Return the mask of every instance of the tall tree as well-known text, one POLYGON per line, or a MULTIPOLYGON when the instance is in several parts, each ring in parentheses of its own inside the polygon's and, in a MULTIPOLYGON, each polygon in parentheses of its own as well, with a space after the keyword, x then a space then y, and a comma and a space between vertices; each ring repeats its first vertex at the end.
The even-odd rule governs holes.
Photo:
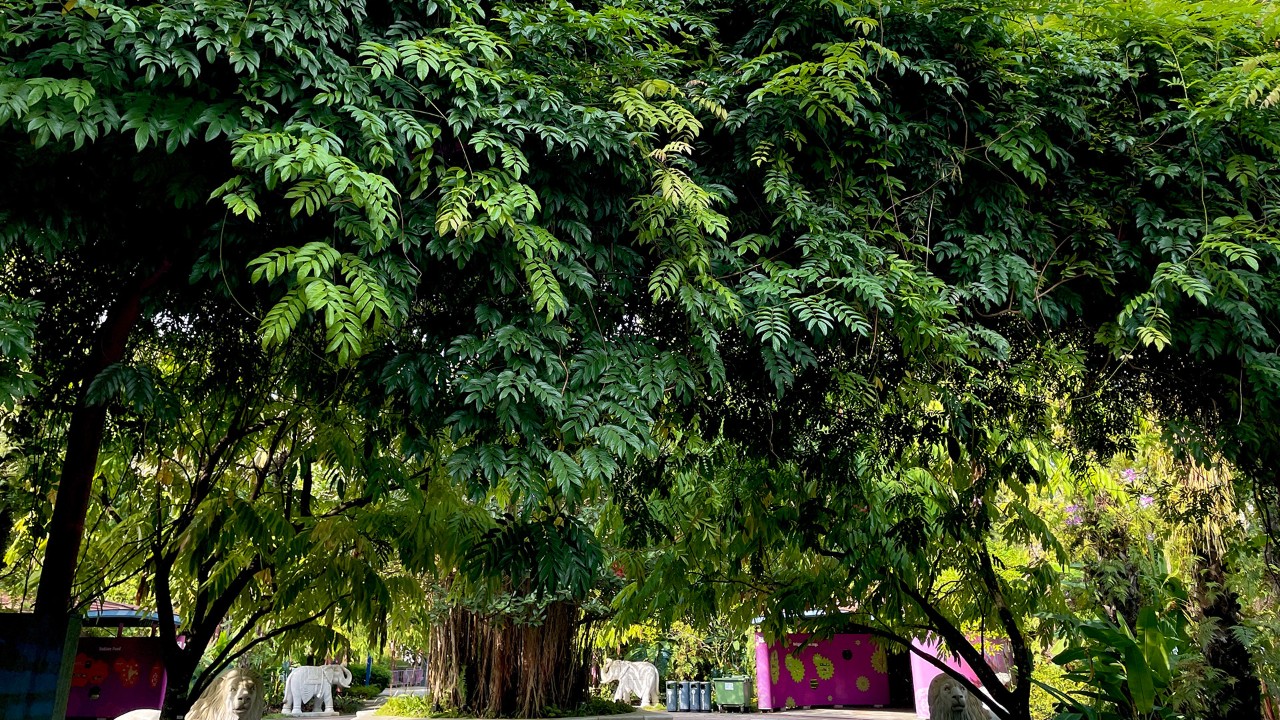
MULTIPOLYGON (((1053 639, 1035 620, 1036 613, 1062 609, 1056 589, 1065 558, 1061 547, 1027 502, 1028 486, 1046 480, 1055 457, 1051 432, 1055 410, 1040 371, 1047 358, 1038 352, 1006 369, 1017 381, 1006 382, 1003 373, 969 377, 887 359, 862 362, 824 356, 824 372, 800 375, 785 403, 752 403, 750 385, 729 397, 721 413, 700 421, 723 430, 713 443, 673 439, 671 456, 648 470, 635 473, 619 497, 617 526, 633 583, 625 595, 630 613, 763 616, 768 633, 795 631, 800 621, 824 631, 855 628, 912 651, 913 641, 931 634, 974 668, 998 718, 1028 718, 1035 650, 1053 639), (986 638, 1007 642, 1011 686, 1006 687, 983 658, 986 638), (854 379, 873 362, 877 362, 876 384, 854 379), (1013 543, 1043 548, 1039 558, 1010 550, 1013 543), (822 620, 799 620, 814 609, 827 612, 822 620), (835 372, 845 382, 832 384, 825 372, 835 372)), ((762 371, 755 382, 769 382, 762 371)))
MULTIPOLYGON (((370 424, 385 410, 403 423, 377 448, 420 463, 447 447, 451 471, 477 498, 500 486, 511 509, 526 515, 553 492, 572 508, 645 447, 650 413, 673 393, 688 399, 699 375, 690 361, 628 320, 643 294, 643 257, 614 243, 630 226, 629 199, 650 187, 635 138, 652 120, 601 109, 622 86, 646 109, 645 95, 680 95, 671 82, 644 85, 679 64, 669 38, 701 27, 675 14, 590 13, 557 6, 548 20, 534 10, 510 9, 491 30, 480 6, 311 3, 305 12, 284 4, 199 2, 175 7, 100 4, 61 8, 32 3, 4 8, 3 146, 24 179, 6 176, 4 253, 15 269, 5 288, 50 300, 37 333, 37 361, 44 383, 25 411, 27 463, 15 481, 37 498, 58 487, 52 520, 38 501, 32 519, 37 532, 57 537, 41 578, 38 609, 54 616, 66 609, 74 561, 95 475, 111 480, 98 451, 112 430, 129 415, 93 391, 128 378, 139 351, 186 349, 183 334, 197 347, 238 350, 237 308, 262 314, 260 333, 270 350, 316 338, 340 371, 297 350, 285 354, 284 375, 359 378, 368 394, 355 403, 370 424), (84 202, 64 205, 51 194, 70 175, 84 202), (578 152, 591 160, 566 173, 560 157, 578 152), (105 325, 98 316, 100 297, 119 298, 105 325), (57 479, 48 468, 60 456, 69 466, 57 479), (598 72, 599 55, 617 59, 606 75, 598 72), (199 205, 210 194, 222 205, 199 205)), ((290 424, 267 404, 219 406, 214 393, 177 411, 197 414, 212 401, 210 444, 186 450, 191 476, 187 485, 156 487, 149 559, 153 572, 189 576, 153 582, 159 603, 182 593, 202 634, 230 611, 250 621, 279 608, 253 604, 275 558, 248 557, 245 546, 214 542, 194 565, 175 568, 189 535, 231 512, 252 536, 259 511, 292 517, 255 491, 246 511, 223 483, 244 490, 244 454, 290 424)), ((230 393, 261 385, 261 370, 210 375, 230 393)), ((664 99, 662 122, 698 129, 690 104, 664 99)), ((282 482, 309 461, 288 454, 262 481, 282 482)), ((177 652, 176 688, 196 655, 177 652)), ((375 479, 358 475, 346 491, 355 497, 375 479)), ((184 700, 179 690, 165 712, 179 712, 184 700)), ((254 547, 293 552, 259 537, 254 547)), ((289 530, 274 520, 263 533, 289 530)), ((300 498, 297 513, 315 512, 300 498)))
MULTIPOLYGON (((554 481, 574 496, 581 481, 609 476, 620 459, 641 451, 648 414, 669 388, 688 392, 690 364, 620 321, 642 290, 631 277, 644 259, 612 244, 629 227, 628 201, 649 184, 631 141, 651 120, 600 109, 620 87, 640 85, 678 65, 666 36, 696 25, 675 15, 592 14, 557 6, 547 19, 534 10, 506 9, 492 32, 479 5, 357 4, 320 2, 307 7, 203 1, 174 7, 98 4, 64 8, 32 3, 5 6, 1 116, 6 156, 17 171, 6 176, 3 245, 14 291, 68 296, 48 304, 39 345, 47 378, 72 381, 72 411, 64 476, 43 486, 61 486, 54 547, 39 605, 53 614, 63 610, 106 414, 83 401, 91 383, 137 339, 138 320, 184 316, 192 306, 182 284, 222 289, 228 308, 253 280, 267 280, 274 305, 262 318, 262 338, 272 348, 313 322, 323 328, 325 350, 347 366, 373 345, 372 336, 387 320, 411 317, 368 378, 420 410, 411 430, 421 439, 446 431, 460 441, 456 472, 485 484, 513 475, 520 495, 536 505, 542 466, 559 467, 554 481), (117 298, 101 329, 90 298, 117 298), (591 159, 564 173, 560 157, 580 153, 591 159), (604 76, 597 73, 596 56, 618 59, 604 76), (75 205, 55 200, 60 191, 78 195, 75 205), (200 205, 211 194, 226 207, 200 205), (513 431, 531 442, 506 442, 513 431)), ((698 126, 686 104, 663 100, 689 132, 698 126)), ((643 91, 676 93, 670 82, 643 91)))
MULTIPOLYGON (((1020 384, 1028 347, 1045 363, 1031 387, 1047 381, 1064 402, 1059 420, 1080 450, 1109 452, 1134 432, 1136 411, 1150 412, 1173 428, 1197 427, 1234 454, 1270 453, 1269 431, 1247 419, 1271 406, 1276 306, 1270 291, 1277 243, 1264 218, 1277 199, 1276 187, 1240 168, 1274 165, 1273 76, 1257 67, 1274 33, 1274 18, 1264 5, 1157 3, 1141 6, 1040 6, 1034 14, 1012 4, 921 3, 869 8, 764 3, 741 15, 756 19, 749 28, 722 23, 733 73, 704 75, 742 132, 712 138, 739 146, 698 158, 697 171, 755 201, 729 207, 729 225, 742 233, 740 259, 725 254, 723 275, 738 273, 748 321, 739 329, 762 340, 765 368, 783 396, 775 402, 751 382, 739 406, 758 408, 747 443, 767 438, 782 477, 821 477, 822 462, 788 430, 799 407, 821 413, 812 423, 840 428, 850 406, 884 403, 888 389, 904 387, 922 406, 901 408, 907 420, 871 419, 849 431, 853 438, 893 436, 904 426, 909 446, 936 447, 939 427, 961 431, 946 443, 949 457, 990 453, 986 432, 965 432, 967 411, 931 418, 927 400, 939 396, 989 404, 998 375, 1020 384), (747 157, 769 171, 762 177, 744 173, 747 157)), ((908 513, 937 542, 958 539, 943 515, 908 513)), ((829 463, 853 479, 885 471, 880 464, 829 463)), ((776 496, 784 506, 809 496, 796 479, 776 496)), ((1029 437, 1051 437, 1052 429, 1031 415, 1029 437)), ((985 530, 980 524, 963 546, 978 547, 985 530)), ((1035 474, 1014 471, 996 479, 1021 482, 1035 474)), ((1260 469, 1251 479, 1266 489, 1273 481, 1260 469)), ((730 384, 754 375, 729 370, 730 384)), ((881 540, 872 532, 854 554, 881 540)), ((917 469, 921 459, 908 457, 902 470, 917 469)), ((929 497, 932 485, 921 478, 919 492, 929 497)), ((849 524, 845 511, 825 520, 849 524)), ((820 509, 831 495, 811 498, 820 509)), ((820 589, 808 601, 828 601, 820 589)))
MULTIPOLYGON (((178 717, 220 671, 263 642, 299 637, 321 618, 329 625, 358 625, 379 637, 394 603, 413 598, 414 583, 397 571, 399 551, 420 544, 409 541, 424 505, 425 473, 390 456, 386 424, 357 411, 349 371, 264 355, 244 313, 225 318, 215 300, 210 311, 164 322, 155 337, 136 344, 127 360, 107 368, 90 387, 88 401, 110 415, 97 468, 96 488, 88 513, 90 529, 75 588, 80 605, 104 595, 144 603, 165 618, 180 616, 181 624, 159 623, 169 681, 164 717, 178 717), (206 325, 224 328, 219 344, 209 344, 206 325)), ((34 556, 38 536, 19 538, 38 579, 45 572, 34 556)), ((317 358, 297 343, 289 353, 302 353, 314 363, 317 358)))

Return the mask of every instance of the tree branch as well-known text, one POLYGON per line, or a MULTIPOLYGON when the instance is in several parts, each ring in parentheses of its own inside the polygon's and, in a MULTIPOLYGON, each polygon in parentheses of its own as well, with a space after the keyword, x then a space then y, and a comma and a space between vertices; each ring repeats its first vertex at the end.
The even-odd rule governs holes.
POLYGON ((917 647, 912 640, 887 630, 855 622, 849 622, 848 628, 887 639, 893 641, 929 663, 944 673, 950 676, 976 696, 981 697, 987 694, 982 689, 954 668, 948 665, 938 657, 932 655, 917 647))
POLYGON ((1021 707, 1029 703, 1032 667, 1024 636, 1012 611, 1009 607, 991 561, 991 556, 984 543, 978 551, 980 573, 991 595, 997 614, 1008 637, 1013 654, 1017 681, 1013 692, 1021 707))
MULTIPOLYGON (((213 633, 217 626, 225 617, 239 595, 255 574, 263 569, 263 564, 260 557, 255 557, 228 585, 224 591, 210 602, 205 605, 206 609, 202 615, 192 621, 192 639, 199 637, 204 643, 212 638, 213 633)), ((207 598, 207 594, 202 595, 207 598)))
POLYGON ((336 600, 331 602, 321 610, 307 617, 272 630, 256 638, 234 653, 225 658, 220 667, 211 663, 201 674, 194 686, 192 696, 198 697, 198 693, 203 691, 220 670, 226 667, 257 645, 281 634, 301 627, 321 617, 337 604, 336 600))
POLYGON ((910 598, 930 620, 934 629, 945 641, 949 648, 963 659, 978 676, 984 687, 988 688, 989 697, 998 704, 1006 717, 1016 700, 1012 693, 1001 683, 980 652, 976 650, 960 630, 954 625, 925 597, 896 575, 891 575, 899 589, 910 598))
POLYGON ((219 468, 233 447, 242 440, 256 432, 266 429, 282 421, 282 417, 275 417, 243 425, 249 415, 250 400, 246 401, 238 406, 229 424, 226 432, 202 464, 195 481, 190 504, 197 505, 204 500, 220 472, 219 468))
POLYGON ((375 499, 371 496, 364 496, 346 502, 333 508, 327 512, 316 517, 323 518, 333 517, 351 509, 365 506, 371 503, 375 499))
POLYGON ((271 611, 274 607, 269 605, 265 607, 261 607, 254 611, 244 622, 240 629, 233 638, 231 638, 221 652, 210 662, 210 666, 217 667, 222 666, 224 659, 231 651, 254 626, 256 622, 271 611))

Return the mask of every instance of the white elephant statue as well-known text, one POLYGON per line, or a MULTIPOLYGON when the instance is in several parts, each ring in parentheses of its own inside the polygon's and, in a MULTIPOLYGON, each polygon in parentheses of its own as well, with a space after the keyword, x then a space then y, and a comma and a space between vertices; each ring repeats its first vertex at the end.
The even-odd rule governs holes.
POLYGON ((304 703, 316 697, 315 712, 334 713, 333 698, 333 684, 346 688, 352 685, 352 674, 345 666, 332 664, 321 666, 298 666, 291 671, 285 683, 283 708, 283 712, 296 715, 301 714, 304 703))
POLYGON ((658 670, 653 664, 646 662, 636 662, 606 659, 602 669, 601 684, 617 681, 618 685, 613 696, 614 701, 629 702, 632 695, 638 697, 642 706, 657 705, 659 682, 658 670))

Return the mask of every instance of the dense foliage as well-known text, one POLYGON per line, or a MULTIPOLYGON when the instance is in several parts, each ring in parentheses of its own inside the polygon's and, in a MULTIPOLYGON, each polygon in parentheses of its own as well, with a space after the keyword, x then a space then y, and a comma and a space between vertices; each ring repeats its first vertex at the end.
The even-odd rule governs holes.
MULTIPOLYGON (((617 602, 743 619, 765 610, 776 628, 799 610, 855 603, 878 611, 872 629, 903 640, 906 625, 937 632, 967 658, 966 628, 998 627, 1019 657, 1011 690, 985 677, 1001 718, 1029 713, 1033 639, 1047 643, 1064 549, 1030 496, 1056 478, 1127 449, 1144 414, 1181 455, 1231 463, 1269 534, 1279 504, 1276 232, 1280 19, 1271 3, 1230 0, 1125 3, 782 0, 486 3, 195 0, 170 4, 24 1, 0 9, 0 288, 0 392, 5 460, 0 490, 6 588, 24 588, 42 551, 36 610, 54 614, 118 585, 181 606, 193 630, 234 618, 244 640, 335 611, 325 626, 408 627, 428 576, 460 569, 469 589, 534 603, 591 598, 605 557, 591 522, 605 498, 617 499, 602 524, 635 582, 617 602), (681 585, 696 564, 742 584, 681 585)), ((1226 601, 1210 665, 1240 667, 1242 615, 1226 601)), ((1209 713, 1252 712, 1258 691, 1247 676, 1208 703, 1209 713)), ((1220 555, 1206 567, 1224 577, 1249 558, 1220 555)), ((1104 618, 1132 630, 1143 611, 1104 618)), ((248 648, 231 643, 210 670, 248 648)))

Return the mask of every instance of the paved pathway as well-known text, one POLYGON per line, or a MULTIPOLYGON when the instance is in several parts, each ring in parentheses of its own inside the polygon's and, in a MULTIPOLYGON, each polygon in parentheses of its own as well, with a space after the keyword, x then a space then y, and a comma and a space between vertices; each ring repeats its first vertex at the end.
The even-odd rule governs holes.
MULTIPOLYGON (((914 711, 901 709, 851 708, 813 708, 761 713, 673 713, 650 711, 637 711, 629 714, 579 718, 574 718, 570 720, 830 720, 916 720, 914 711)), ((414 720, 408 718, 393 720, 414 720)))
MULTIPOLYGON (((666 719, 677 720, 742 720, 750 718, 756 720, 768 720, 773 718, 787 720, 915 720, 915 710, 886 710, 874 707, 814 707, 807 710, 782 710, 774 712, 671 712, 653 713, 666 719)), ((634 717, 634 715, 621 715, 617 717, 634 717)))

